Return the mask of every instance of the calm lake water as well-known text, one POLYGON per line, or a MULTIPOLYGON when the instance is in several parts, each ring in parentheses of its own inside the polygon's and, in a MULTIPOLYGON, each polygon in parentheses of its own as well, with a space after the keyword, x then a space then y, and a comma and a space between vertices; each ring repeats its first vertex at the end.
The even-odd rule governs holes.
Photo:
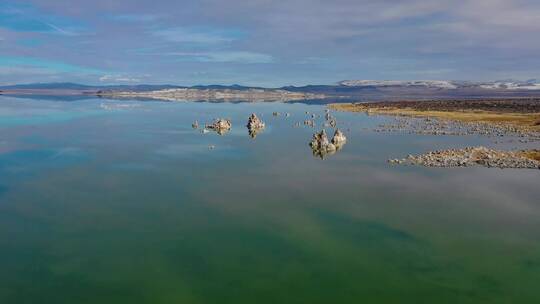
POLYGON ((483 168, 444 169, 388 165, 386 160, 435 149, 481 144, 505 148, 488 138, 375 133, 370 130, 387 119, 355 113, 334 113, 349 140, 341 151, 322 160, 313 156, 308 144, 314 131, 320 130, 321 118, 316 129, 293 125, 308 118, 305 112, 324 114, 324 105, 265 103, 198 103, 89 99, 74 102, 0 97, 0 304, 55 303, 382 303, 540 303, 540 170, 506 170, 483 168), (216 117, 232 118, 233 130, 222 136, 191 129, 192 121, 209 122, 216 117), (268 127, 253 140, 244 126, 250 113, 258 113, 268 127), (274 111, 292 115, 271 116, 274 111))

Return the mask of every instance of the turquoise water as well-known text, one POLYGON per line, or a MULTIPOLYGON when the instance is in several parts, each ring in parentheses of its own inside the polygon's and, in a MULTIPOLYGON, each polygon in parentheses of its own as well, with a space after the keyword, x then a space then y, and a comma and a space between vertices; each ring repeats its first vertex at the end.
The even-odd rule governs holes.
POLYGON ((294 125, 307 119, 305 112, 324 114, 324 106, 274 103, 178 103, 147 101, 118 101, 95 99, 68 102, 0 97, 0 303, 427 303, 540 303, 540 172, 536 170, 505 170, 482 168, 444 169, 387 165, 386 160, 434 149, 481 144, 495 146, 492 139, 479 137, 442 137, 370 132, 386 118, 350 113, 334 113, 349 140, 341 151, 322 160, 313 156, 308 144, 315 129, 294 125), (216 117, 232 118, 233 130, 222 136, 191 129, 192 121, 209 122, 216 117), (253 140, 244 126, 250 113, 259 114, 268 127, 253 140), (271 116, 274 111, 292 115, 271 116))

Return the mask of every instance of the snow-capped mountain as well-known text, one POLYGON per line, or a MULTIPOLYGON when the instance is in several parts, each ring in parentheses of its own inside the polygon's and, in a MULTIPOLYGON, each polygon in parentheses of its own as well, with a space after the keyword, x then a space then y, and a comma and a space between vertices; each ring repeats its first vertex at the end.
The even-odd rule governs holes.
POLYGON ((428 80, 403 81, 397 80, 347 80, 337 83, 342 86, 355 87, 414 87, 421 88, 444 89, 453 90, 451 89, 472 88, 476 88, 490 90, 540 90, 540 82, 534 79, 525 81, 505 80, 489 82, 454 81, 428 80))
POLYGON ((490 83, 480 84, 480 87, 486 89, 496 89, 519 90, 540 90, 540 83, 535 80, 530 80, 525 82, 507 81, 498 81, 490 83))
POLYGON ((388 86, 397 87, 409 87, 414 86, 435 88, 448 89, 456 89, 457 87, 453 82, 449 81, 420 80, 416 81, 410 81, 388 80, 346 80, 339 82, 339 85, 346 86, 360 87, 364 86, 385 87, 390 87, 388 86))

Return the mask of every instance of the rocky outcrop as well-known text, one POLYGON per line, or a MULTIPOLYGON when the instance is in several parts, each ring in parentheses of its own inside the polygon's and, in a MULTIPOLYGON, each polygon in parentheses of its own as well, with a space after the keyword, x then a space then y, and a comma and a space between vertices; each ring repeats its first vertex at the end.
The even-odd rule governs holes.
POLYGON ((345 136, 341 130, 337 129, 336 130, 332 139, 332 143, 336 146, 341 146, 345 144, 347 140, 346 136, 345 136))
POLYGON ((331 115, 328 109, 326 109, 325 116, 324 115, 326 121, 325 125, 328 125, 330 127, 335 128, 337 124, 337 122, 335 118, 331 115))
POLYGON ((257 117, 257 115, 253 113, 253 115, 252 113, 248 119, 248 121, 247 126, 249 134, 252 138, 255 138, 259 132, 263 130, 265 127, 265 123, 257 117))
POLYGON ((336 150, 335 145, 330 142, 326 134, 326 131, 323 129, 322 131, 314 134, 311 143, 310 141, 310 145, 313 149, 329 151, 334 151, 336 150))
POLYGON ((216 131, 218 134, 222 135, 229 131, 231 129, 232 125, 231 121, 228 119, 219 118, 214 120, 212 124, 207 124, 204 129, 208 129, 216 131))
POLYGON ((306 120, 302 123, 306 126, 310 127, 314 127, 315 125, 315 121, 313 120, 306 120))
POLYGON ((260 120, 257 115, 253 113, 249 116, 247 125, 248 129, 260 129, 265 128, 265 123, 260 120))
POLYGON ((325 115, 325 120, 328 121, 332 118, 332 117, 328 110, 326 110, 325 115))
POLYGON ((328 155, 331 155, 342 148, 346 141, 346 137, 344 135, 341 131, 337 130, 336 131, 332 140, 329 140, 324 129, 322 131, 314 134, 311 143, 310 141, 310 146, 312 149, 313 155, 318 157, 323 158, 328 155))

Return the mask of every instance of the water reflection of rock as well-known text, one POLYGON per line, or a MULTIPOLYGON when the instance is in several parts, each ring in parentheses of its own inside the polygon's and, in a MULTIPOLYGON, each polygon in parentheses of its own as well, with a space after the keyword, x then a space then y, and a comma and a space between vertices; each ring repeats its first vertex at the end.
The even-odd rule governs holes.
POLYGON ((231 129, 232 125, 231 121, 228 119, 218 118, 220 119, 215 119, 212 124, 206 124, 205 129, 213 130, 217 132, 219 135, 223 135, 229 131, 231 129))
POLYGON ((253 115, 252 113, 248 119, 248 121, 247 126, 250 137, 255 138, 259 132, 260 133, 265 127, 265 123, 257 117, 257 115, 253 113, 253 115))
POLYGON ((344 146, 346 142, 346 137, 338 128, 335 132, 331 142, 328 138, 324 129, 322 131, 314 134, 310 145, 312 149, 313 155, 322 159, 329 155, 335 154, 338 151, 344 146))
POLYGON ((336 119, 331 115, 328 109, 327 109, 325 113, 325 119, 326 121, 324 125, 327 126, 334 128, 336 127, 337 123, 336 119))

